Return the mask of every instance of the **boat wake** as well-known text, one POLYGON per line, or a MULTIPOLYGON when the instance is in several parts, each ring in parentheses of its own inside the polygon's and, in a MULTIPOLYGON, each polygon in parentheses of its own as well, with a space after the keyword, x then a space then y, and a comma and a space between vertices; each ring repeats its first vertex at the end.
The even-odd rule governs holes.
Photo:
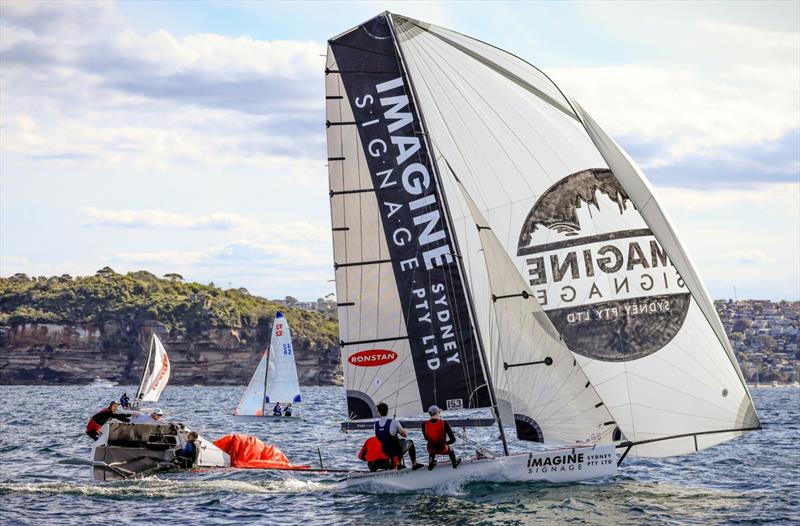
POLYGON ((331 484, 288 478, 275 480, 252 482, 236 480, 214 480, 194 481, 170 480, 151 477, 132 481, 122 481, 102 484, 54 482, 32 483, 0 483, 0 495, 14 494, 63 495, 98 497, 111 499, 174 498, 205 495, 217 496, 221 493, 252 495, 265 494, 299 494, 326 491, 331 489, 331 484))

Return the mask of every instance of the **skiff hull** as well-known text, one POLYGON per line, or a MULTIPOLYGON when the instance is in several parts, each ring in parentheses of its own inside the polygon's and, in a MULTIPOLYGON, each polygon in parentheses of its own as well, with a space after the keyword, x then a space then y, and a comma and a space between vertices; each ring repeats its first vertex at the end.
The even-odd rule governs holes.
POLYGON ((425 468, 414 471, 407 469, 396 471, 385 471, 353 474, 339 482, 343 487, 371 491, 414 491, 463 484, 474 481, 503 482, 520 482, 543 481, 555 483, 568 483, 611 476, 615 474, 617 465, 615 448, 612 444, 592 447, 581 447, 516 454, 506 457, 465 460, 454 470, 449 462, 441 462, 431 471, 425 468))
MULTIPOLYGON (((178 423, 145 424, 110 422, 103 427, 101 437, 93 444, 91 461, 93 479, 99 481, 111 481, 148 476, 160 472, 178 469, 175 463, 176 453, 186 445, 190 429, 178 423)), ((193 467, 231 467, 230 456, 200 436, 196 442, 198 449, 193 467)))

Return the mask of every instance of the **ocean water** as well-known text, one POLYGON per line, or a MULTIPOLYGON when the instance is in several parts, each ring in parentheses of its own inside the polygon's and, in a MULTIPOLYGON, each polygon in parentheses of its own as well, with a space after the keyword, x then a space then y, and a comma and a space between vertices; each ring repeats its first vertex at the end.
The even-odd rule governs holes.
MULTIPOLYGON (((93 483, 88 462, 92 441, 83 434, 87 418, 132 386, 107 388, 80 386, 45 387, 29 386, 1 386, 0 391, 0 525, 143 524, 150 523, 214 525, 273 524, 279 525, 420 524, 699 524, 800 524, 800 388, 757 388, 753 393, 765 429, 694 455, 664 460, 627 458, 616 476, 609 479, 569 485, 476 483, 419 494, 370 493, 338 490, 335 475, 227 469, 165 474, 140 480, 109 483, 93 483)), ((244 388, 170 386, 159 403, 171 421, 182 421, 210 440, 231 432, 250 433, 279 446, 293 462, 319 466, 318 447, 327 468, 364 468, 355 456, 368 432, 340 433, 338 424, 345 411, 342 387, 303 388, 305 421, 298 423, 234 423, 229 415, 244 388)), ((469 439, 490 444, 496 431, 488 428, 469 431, 469 439)))

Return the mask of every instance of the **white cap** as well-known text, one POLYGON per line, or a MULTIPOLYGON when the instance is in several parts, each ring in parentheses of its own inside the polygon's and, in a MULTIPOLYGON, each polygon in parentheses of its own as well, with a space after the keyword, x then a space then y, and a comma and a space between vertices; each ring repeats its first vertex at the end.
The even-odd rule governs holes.
POLYGON ((153 414, 159 415, 163 415, 163 411, 159 408, 156 408, 153 412, 153 414))
POLYGON ((440 413, 441 411, 439 407, 435 405, 433 405, 429 407, 428 411, 429 415, 433 416, 440 413))

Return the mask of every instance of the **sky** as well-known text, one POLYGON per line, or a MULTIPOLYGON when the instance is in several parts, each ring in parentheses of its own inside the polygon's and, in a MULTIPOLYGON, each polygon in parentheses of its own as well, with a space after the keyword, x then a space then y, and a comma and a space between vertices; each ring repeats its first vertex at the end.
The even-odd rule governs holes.
POLYGON ((41 2, 4 0, 0 5, 0 275, 88 275, 107 265, 119 272, 147 270, 159 275, 176 272, 191 280, 239 288, 271 298, 315 299, 334 291, 326 162, 323 71, 326 40, 386 10, 441 25, 501 47, 540 67, 587 110, 635 159, 655 188, 713 298, 800 299, 800 2, 439 2, 41 2))

